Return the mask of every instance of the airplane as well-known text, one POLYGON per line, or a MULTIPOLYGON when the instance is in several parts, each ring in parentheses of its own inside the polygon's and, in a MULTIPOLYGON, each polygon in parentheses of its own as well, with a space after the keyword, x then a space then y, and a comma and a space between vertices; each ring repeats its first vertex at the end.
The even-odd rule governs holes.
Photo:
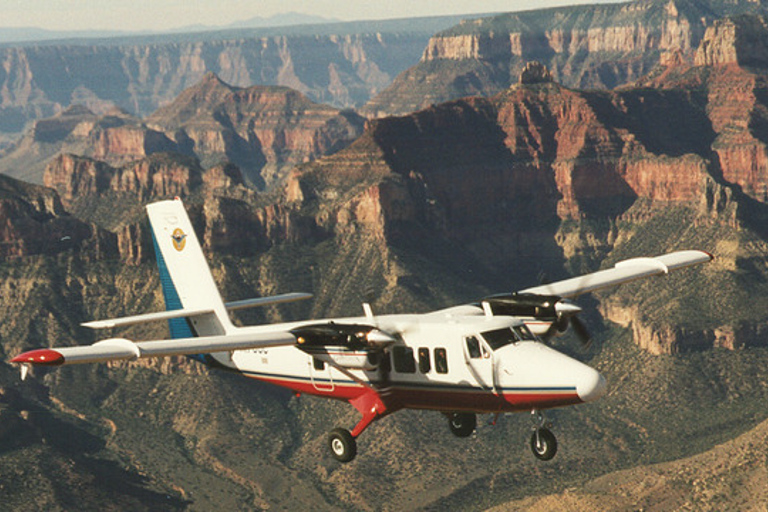
POLYGON ((84 323, 90 329, 108 329, 161 320, 169 321, 171 340, 134 341, 113 337, 87 346, 35 349, 15 356, 10 361, 20 365, 23 380, 32 366, 51 366, 184 355, 208 365, 290 389, 294 392, 347 401, 362 415, 353 429, 335 428, 326 436, 331 455, 343 464, 353 460, 357 453, 357 439, 373 422, 402 409, 434 410, 446 415, 450 431, 458 437, 468 437, 475 431, 478 413, 532 412, 533 422, 530 446, 536 459, 551 460, 557 452, 557 441, 543 412, 548 409, 591 402, 606 394, 606 379, 593 368, 552 348, 546 341, 571 326, 583 336, 585 330, 575 317, 582 309, 570 300, 582 294, 710 261, 713 255, 699 250, 678 251, 652 258, 634 258, 617 263, 613 268, 441 310, 420 314, 375 315, 369 303, 363 304, 364 316, 308 320, 266 325, 234 326, 228 313, 232 310, 307 299, 310 293, 291 293, 224 303, 181 199, 152 202, 147 207, 166 311, 84 323))

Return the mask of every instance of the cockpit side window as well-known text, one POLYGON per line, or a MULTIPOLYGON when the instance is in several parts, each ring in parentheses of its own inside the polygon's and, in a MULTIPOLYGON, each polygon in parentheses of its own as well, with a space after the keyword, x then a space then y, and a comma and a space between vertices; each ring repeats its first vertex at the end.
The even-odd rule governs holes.
POLYGON ((479 340, 474 336, 470 336, 465 339, 467 350, 469 357, 474 359, 479 358, 482 356, 479 340))
POLYGON ((504 328, 491 331, 482 332, 481 334, 493 351, 497 350, 502 347, 518 341, 510 328, 504 328))

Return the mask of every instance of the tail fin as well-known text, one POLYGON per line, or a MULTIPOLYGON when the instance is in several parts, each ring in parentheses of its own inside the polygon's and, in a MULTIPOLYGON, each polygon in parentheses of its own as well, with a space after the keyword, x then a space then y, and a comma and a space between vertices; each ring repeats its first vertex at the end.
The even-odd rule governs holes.
POLYGON ((169 319, 169 325, 172 338, 185 338, 197 336, 209 336, 225 334, 232 331, 233 327, 197 237, 181 200, 176 199, 149 204, 147 208, 166 307, 167 310, 187 309, 192 310, 209 309, 212 313, 191 317, 169 319))

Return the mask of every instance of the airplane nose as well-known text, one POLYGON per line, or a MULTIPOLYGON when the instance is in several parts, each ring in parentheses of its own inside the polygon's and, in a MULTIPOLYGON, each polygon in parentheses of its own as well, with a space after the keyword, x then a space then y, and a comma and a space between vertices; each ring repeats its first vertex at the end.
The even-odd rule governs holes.
POLYGON ((604 395, 607 389, 607 384, 605 378, 598 372, 594 370, 582 378, 578 384, 577 382, 576 390, 579 397, 583 402, 590 402, 598 399, 604 395))

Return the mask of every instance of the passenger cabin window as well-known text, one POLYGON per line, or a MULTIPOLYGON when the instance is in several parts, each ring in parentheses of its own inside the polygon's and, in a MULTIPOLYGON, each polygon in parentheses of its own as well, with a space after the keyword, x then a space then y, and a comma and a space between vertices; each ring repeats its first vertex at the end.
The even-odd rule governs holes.
POLYGON ((479 358, 483 355, 482 354, 479 340, 475 336, 471 336, 466 338, 466 345, 469 356, 474 359, 479 358))
POLYGON ((435 368, 437 373, 444 374, 448 373, 447 353, 445 348, 437 348, 434 350, 435 362, 435 368))
POLYGON ((413 351, 412 347, 396 346, 393 350, 394 368, 397 373, 415 373, 416 368, 413 351))
POLYGON ((509 328, 483 332, 481 334, 493 351, 517 341, 511 329, 509 328))
POLYGON ((428 348, 419 348, 418 353, 418 359, 419 371, 424 374, 428 373, 431 369, 430 353, 428 348))

